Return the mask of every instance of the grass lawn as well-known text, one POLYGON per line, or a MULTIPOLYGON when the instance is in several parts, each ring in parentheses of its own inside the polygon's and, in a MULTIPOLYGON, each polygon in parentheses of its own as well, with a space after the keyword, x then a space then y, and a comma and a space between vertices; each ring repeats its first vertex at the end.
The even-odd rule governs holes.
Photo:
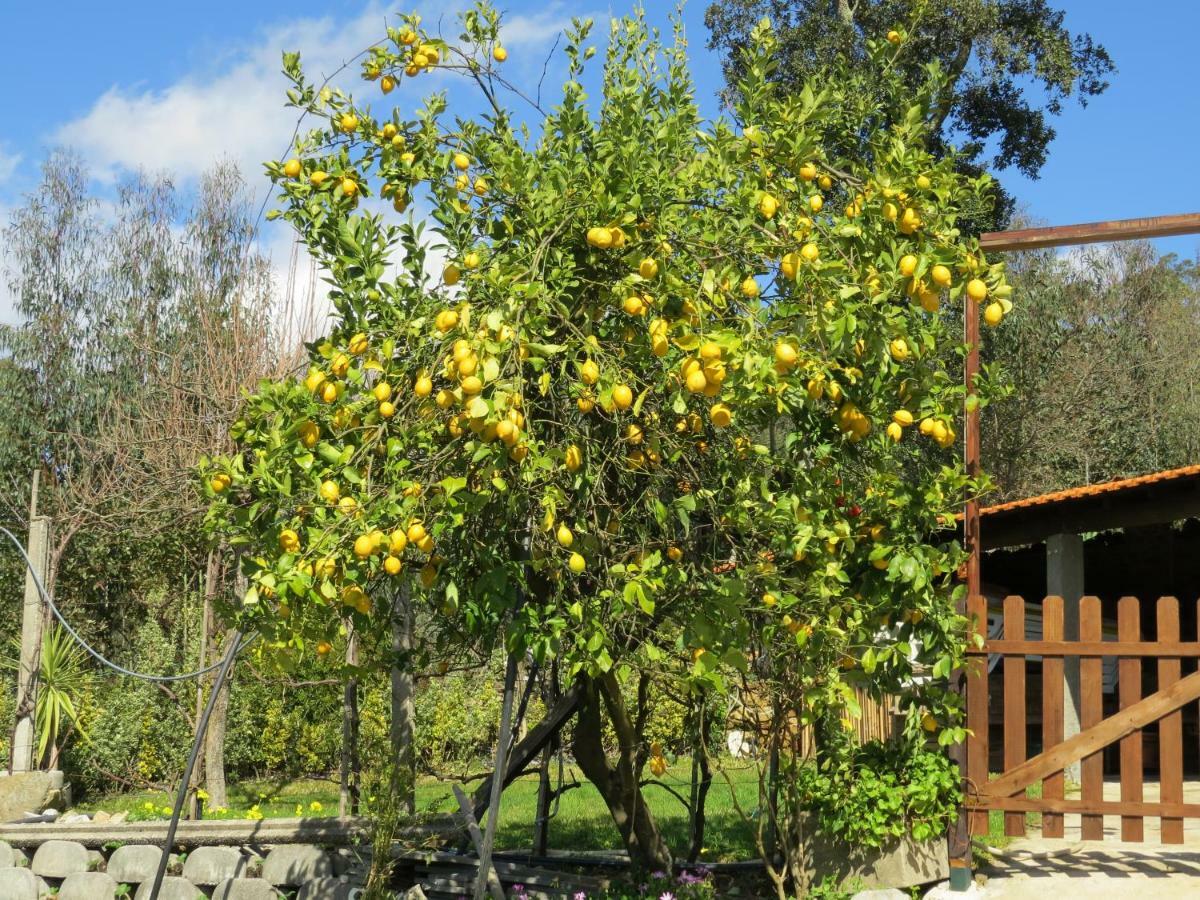
MULTIPOLYGON (((258 781, 230 784, 228 791, 229 807, 225 810, 206 810, 205 819, 310 816, 329 816, 337 814, 338 788, 335 782, 305 779, 290 781, 258 781)), ((568 767, 563 777, 568 784, 577 779, 581 786, 563 793, 550 825, 550 847, 561 850, 595 850, 619 848, 619 838, 608 812, 597 791, 578 772, 568 767)), ((733 806, 730 787, 722 776, 716 775, 706 803, 706 849, 701 857, 705 862, 757 858, 751 826, 742 820, 733 806)), ((496 844, 502 849, 531 848, 538 784, 536 776, 526 776, 516 781, 504 792, 496 844)), ((168 818, 174 797, 161 791, 125 793, 96 799, 79 805, 78 811, 129 812, 131 820, 161 819, 168 818)), ((647 801, 670 846, 677 854, 687 851, 688 815, 680 801, 657 785, 644 788, 647 801)), ((458 809, 449 782, 423 777, 418 783, 416 793, 417 809, 424 812, 450 812, 458 809)), ((753 767, 740 765, 728 769, 742 810, 750 815, 757 807, 757 777, 753 767)), ((690 762, 683 758, 670 767, 661 780, 686 797, 689 790, 690 762)))

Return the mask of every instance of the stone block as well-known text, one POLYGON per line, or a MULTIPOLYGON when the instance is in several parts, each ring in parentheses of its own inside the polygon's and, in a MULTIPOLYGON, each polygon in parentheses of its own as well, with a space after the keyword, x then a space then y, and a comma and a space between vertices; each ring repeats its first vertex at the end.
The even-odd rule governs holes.
POLYGON ((161 852, 160 848, 150 845, 130 845, 120 846, 109 855, 106 871, 119 883, 126 883, 136 885, 154 879, 159 864, 161 852))
POLYGON ((0 868, 0 900, 37 900, 49 890, 46 882, 26 868, 0 868))
POLYGON ((0 823, 18 820, 30 813, 38 814, 50 807, 68 805, 68 793, 62 771, 34 771, 9 774, 5 773, 0 774, 0 823))
POLYGON ((89 860, 87 848, 82 844, 74 841, 50 840, 43 843, 37 848, 31 863, 31 869, 35 875, 54 878, 64 878, 72 874, 89 871, 89 860))
MULTIPOLYGON (((165 876, 156 900, 206 900, 203 892, 196 886, 186 879, 178 876, 165 876)), ((143 882, 134 896, 134 900, 151 900, 153 884, 153 875, 150 880, 143 882)))
POLYGON ((183 867, 182 876, 198 886, 213 886, 230 879, 234 879, 245 875, 246 859, 238 848, 219 846, 197 847, 188 854, 183 867))
POLYGON ((6 842, 0 840, 0 869, 9 868, 16 866, 16 857, 11 846, 6 842))
POLYGON ((302 884, 295 900, 358 900, 362 892, 362 888, 338 879, 326 877, 309 880, 302 884))
POLYGON ((278 889, 262 878, 238 878, 225 880, 215 888, 211 900, 279 900, 282 896, 278 889))
POLYGON ((282 886, 298 886, 317 879, 330 878, 333 874, 330 856, 321 848, 311 845, 296 844, 275 846, 268 854, 263 863, 262 877, 273 885, 282 886))
MULTIPOLYGON (((831 876, 845 890, 863 890, 889 888, 905 888, 933 883, 949 878, 949 864, 945 836, 925 841, 917 841, 908 836, 877 849, 868 849, 818 836, 812 842, 810 863, 815 874, 815 884, 831 876)), ((806 828, 805 833, 813 833, 806 828)))
POLYGON ((93 871, 73 874, 64 879, 55 900, 115 900, 118 883, 105 873, 93 871))

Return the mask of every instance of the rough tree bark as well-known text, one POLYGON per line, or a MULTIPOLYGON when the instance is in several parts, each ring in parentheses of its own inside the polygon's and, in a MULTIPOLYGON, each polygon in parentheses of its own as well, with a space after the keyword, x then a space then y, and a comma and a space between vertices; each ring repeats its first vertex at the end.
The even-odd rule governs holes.
MULTIPOLYGON (((359 723, 358 700, 358 678, 352 674, 345 683, 343 701, 343 720, 340 777, 339 816, 357 815, 359 807, 359 762, 358 745, 359 723)), ((352 667, 358 664, 357 634, 350 625, 346 653, 346 664, 352 667)))
MULTIPOLYGON (((206 790, 209 796, 208 803, 213 807, 228 807, 224 759, 224 749, 229 701, 230 679, 226 679, 220 688, 209 724, 204 746, 206 790)), ((226 630, 222 647, 227 648, 228 642, 237 639, 237 631, 233 627, 226 630)), ((218 653, 214 653, 211 658, 216 658, 218 653)))
POLYGON ((395 770, 394 775, 398 801, 403 811, 410 815, 415 811, 415 763, 413 739, 413 725, 415 716, 413 676, 408 656, 412 648, 412 614, 410 584, 405 578, 395 596, 392 621, 393 649, 403 662, 392 667, 391 674, 391 716, 389 734, 395 770))
POLYGON ((573 740, 574 756, 585 776, 597 787, 609 810, 634 867, 643 871, 657 870, 670 871, 672 864, 671 854, 646 804, 640 788, 640 734, 636 724, 630 717, 614 674, 608 673, 600 678, 589 680, 586 685, 573 740), (604 749, 602 739, 603 715, 606 711, 618 739, 618 753, 614 763, 609 761, 604 749))

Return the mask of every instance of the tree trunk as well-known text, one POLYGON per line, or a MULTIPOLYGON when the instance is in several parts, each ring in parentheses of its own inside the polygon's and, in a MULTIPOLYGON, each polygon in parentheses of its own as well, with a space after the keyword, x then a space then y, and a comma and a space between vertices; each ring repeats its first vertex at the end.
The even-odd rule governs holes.
MULTIPOLYGON (((208 802, 213 808, 228 806, 224 759, 224 749, 229 701, 230 679, 226 679, 220 687, 219 692, 208 727, 204 746, 206 790, 209 796, 208 802)), ((237 639, 237 630, 229 627, 225 633, 223 648, 228 649, 228 642, 237 639)))
POLYGON ((410 584, 406 578, 402 582, 394 600, 392 623, 393 651, 402 656, 404 661, 391 669, 391 716, 389 734, 392 752, 392 761, 395 768, 393 775, 398 804, 403 811, 410 815, 415 811, 415 765, 413 740, 414 704, 414 689, 411 665, 408 656, 412 647, 412 618, 410 584))
POLYGON ((693 727, 695 734, 693 757, 690 821, 690 838, 688 854, 688 862, 696 862, 703 848, 706 825, 706 803, 712 780, 712 776, 708 752, 708 724, 706 719, 707 699, 702 696, 695 701, 693 727))
POLYGON ((638 755, 641 737, 628 714, 615 677, 610 673, 587 682, 574 734, 573 749, 575 758, 584 774, 598 789, 608 808, 635 869, 642 871, 670 871, 672 864, 671 854, 641 794, 638 755), (602 740, 602 707, 607 713, 617 735, 619 750, 615 763, 610 763, 604 751, 602 740))
MULTIPOLYGON (((339 806, 339 816, 357 815, 359 806, 359 787, 358 740, 359 724, 358 701, 358 678, 352 674, 345 683, 343 701, 343 737, 341 755, 339 806)), ((346 665, 355 667, 358 661, 357 636, 351 625, 349 630, 346 654, 346 665)))

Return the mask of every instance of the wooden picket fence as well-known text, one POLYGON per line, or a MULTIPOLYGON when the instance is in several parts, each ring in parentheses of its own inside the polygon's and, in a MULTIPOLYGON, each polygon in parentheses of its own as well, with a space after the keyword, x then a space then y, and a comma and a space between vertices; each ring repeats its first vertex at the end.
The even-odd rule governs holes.
MULTIPOLYGON (((1101 601, 1093 596, 1079 600, 1079 640, 1064 640, 1064 600, 1047 596, 1041 606, 1041 639, 1026 639, 1026 600, 1016 595, 1003 600, 1003 635, 972 651, 967 680, 967 724, 972 733, 967 744, 968 803, 972 834, 987 835, 989 810, 1004 810, 1005 835, 1024 836, 1027 812, 1040 812, 1043 837, 1064 837, 1064 814, 1081 814, 1081 839, 1100 840, 1104 838, 1103 815, 1119 815, 1121 840, 1143 841, 1145 817, 1159 817, 1163 844, 1183 843, 1183 819, 1200 817, 1200 803, 1183 802, 1183 707, 1200 698, 1200 671, 1182 676, 1182 661, 1200 657, 1200 642, 1180 640, 1180 603, 1175 597, 1159 597, 1155 607, 1155 639, 1143 640, 1141 606, 1137 597, 1122 597, 1117 604, 1116 640, 1104 640, 1101 601), (989 697, 988 656, 1000 655, 1003 716, 1003 765, 1001 775, 989 779, 989 697), (1042 657, 1041 727, 1042 752, 1027 756, 1027 658, 1042 657), (1064 658, 1080 658, 1079 733, 1064 741, 1064 658), (1147 802, 1144 796, 1143 728, 1158 722, 1159 798, 1147 802), (1104 799, 1103 748, 1119 742, 1120 800, 1104 799), (1103 700, 1103 658, 1117 657, 1117 710, 1105 718, 1103 700), (1080 760, 1080 797, 1065 797, 1064 769, 1080 760), (1142 660, 1157 660, 1157 690, 1143 697, 1142 660), (1026 797, 1026 788, 1041 782, 1042 798, 1026 797)), ((988 606, 986 597, 972 596, 967 605, 979 633, 987 636, 988 606)))

